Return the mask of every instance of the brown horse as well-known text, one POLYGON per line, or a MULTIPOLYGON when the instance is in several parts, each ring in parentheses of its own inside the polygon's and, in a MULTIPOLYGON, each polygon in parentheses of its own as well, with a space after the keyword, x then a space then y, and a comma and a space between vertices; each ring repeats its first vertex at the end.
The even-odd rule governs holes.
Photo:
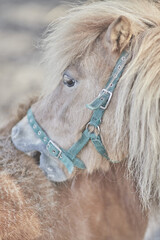
MULTIPOLYGON (((87 110, 85 105, 93 100, 104 86, 122 52, 125 50, 130 54, 123 74, 119 81, 110 103, 105 112, 101 126, 101 137, 111 159, 122 161, 122 165, 130 174, 136 185, 136 190, 144 209, 152 207, 159 209, 160 190, 159 181, 160 177, 159 152, 160 148, 159 125, 159 64, 160 12, 156 5, 146 0, 139 1, 135 0, 131 2, 118 0, 112 1, 107 1, 93 3, 75 8, 67 15, 55 24, 51 25, 46 38, 43 42, 45 49, 44 61, 46 61, 50 80, 46 85, 50 91, 32 106, 33 113, 37 121, 49 136, 63 149, 68 149, 80 136, 91 116, 91 111, 87 110), (54 85, 58 78, 59 83, 56 89, 52 91, 54 85), (123 161, 127 164, 123 166, 123 161)), ((49 177, 56 181, 73 180, 80 171, 69 174, 59 158, 54 158, 47 154, 43 144, 31 128, 26 116, 12 129, 12 138, 15 145, 19 150, 26 152, 41 151, 40 166, 49 177), (46 167, 49 162, 50 167, 46 167)), ((105 173, 105 177, 114 169, 106 159, 97 152, 90 141, 78 155, 86 167, 83 174, 92 174, 96 171, 105 173)), ((103 239, 119 239, 107 232, 103 239)), ((120 237, 124 240, 126 236, 121 233, 120 237)), ((106 192, 110 191, 105 184, 106 192)), ((74 231, 70 227, 70 232, 74 231)), ((62 236, 64 240, 65 232, 62 236)), ((112 195, 111 200, 115 198, 112 195)))
MULTIPOLYGON (((160 199, 159 172, 159 151, 160 147, 159 134, 159 66, 157 67, 159 60, 159 38, 160 20, 159 15, 160 11, 156 4, 147 0, 138 1, 134 0, 133 2, 116 0, 113 2, 107 1, 93 3, 75 8, 67 15, 59 20, 56 24, 50 25, 46 38, 43 42, 45 49, 44 62, 46 60, 50 82, 46 82, 49 93, 40 98, 32 107, 33 113, 37 121, 53 141, 55 141, 62 149, 67 149, 80 138, 82 132, 85 128, 92 115, 92 111, 88 110, 85 106, 94 99, 105 85, 116 63, 124 49, 129 53, 128 63, 126 65, 124 73, 120 79, 109 105, 105 112, 101 126, 101 135, 104 145, 108 152, 110 159, 121 161, 127 159, 128 168, 133 178, 136 180, 140 198, 144 207, 149 207, 153 204, 158 204, 160 199), (52 90, 55 80, 59 82, 57 87, 53 92, 52 90)), ((51 158, 44 151, 44 147, 41 141, 34 132, 30 126, 26 116, 14 129, 12 136, 14 144, 21 150, 27 152, 38 150, 43 153, 41 157, 41 162, 47 161, 52 161, 52 168, 53 178, 58 181, 73 177, 74 173, 69 175, 64 165, 56 158, 51 158)), ((79 154, 78 156, 85 164, 87 173, 91 173, 96 170, 108 171, 109 167, 109 162, 102 156, 97 151, 90 141, 79 154)))

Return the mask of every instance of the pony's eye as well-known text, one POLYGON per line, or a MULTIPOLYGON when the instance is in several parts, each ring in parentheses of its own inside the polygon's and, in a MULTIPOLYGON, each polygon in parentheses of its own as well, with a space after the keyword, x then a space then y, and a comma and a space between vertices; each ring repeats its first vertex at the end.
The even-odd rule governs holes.
POLYGON ((77 80, 75 80, 69 76, 65 74, 63 76, 63 83, 69 87, 73 87, 75 85, 76 81, 77 80))

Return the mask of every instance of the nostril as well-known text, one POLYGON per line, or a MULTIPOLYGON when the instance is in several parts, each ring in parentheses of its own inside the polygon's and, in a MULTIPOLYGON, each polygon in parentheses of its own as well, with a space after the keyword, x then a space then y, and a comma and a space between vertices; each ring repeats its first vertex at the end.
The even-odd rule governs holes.
POLYGON ((19 134, 19 128, 16 126, 15 125, 12 129, 12 139, 18 138, 17 137, 19 134))

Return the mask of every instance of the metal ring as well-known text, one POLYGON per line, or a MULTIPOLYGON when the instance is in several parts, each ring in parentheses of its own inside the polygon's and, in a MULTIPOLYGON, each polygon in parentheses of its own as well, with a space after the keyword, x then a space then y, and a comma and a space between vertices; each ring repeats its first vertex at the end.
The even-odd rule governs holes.
POLYGON ((100 133, 100 127, 99 126, 95 126, 90 123, 92 122, 88 122, 86 126, 86 128, 90 133, 94 133, 93 132, 97 135, 101 134, 100 133), (94 127, 93 131, 90 131, 89 128, 90 126, 94 127), (96 131, 97 131, 97 132, 96 133, 96 131))

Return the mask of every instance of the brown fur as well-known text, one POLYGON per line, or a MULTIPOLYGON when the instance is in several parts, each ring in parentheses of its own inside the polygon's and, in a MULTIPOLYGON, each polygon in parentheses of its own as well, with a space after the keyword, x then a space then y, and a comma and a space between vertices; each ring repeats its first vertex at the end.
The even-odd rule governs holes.
POLYGON ((12 123, 3 129, 0 139, 0 232, 0 240, 29 240, 33 239, 40 240, 83 240, 135 240, 139 240, 143 239, 146 226, 146 213, 142 214, 142 210, 134 187, 132 182, 124 177, 125 167, 124 163, 111 167, 108 173, 96 172, 91 175, 82 174, 78 174, 70 181, 59 184, 52 183, 48 181, 33 159, 16 150, 13 146, 10 140, 9 135, 12 125, 12 123))

